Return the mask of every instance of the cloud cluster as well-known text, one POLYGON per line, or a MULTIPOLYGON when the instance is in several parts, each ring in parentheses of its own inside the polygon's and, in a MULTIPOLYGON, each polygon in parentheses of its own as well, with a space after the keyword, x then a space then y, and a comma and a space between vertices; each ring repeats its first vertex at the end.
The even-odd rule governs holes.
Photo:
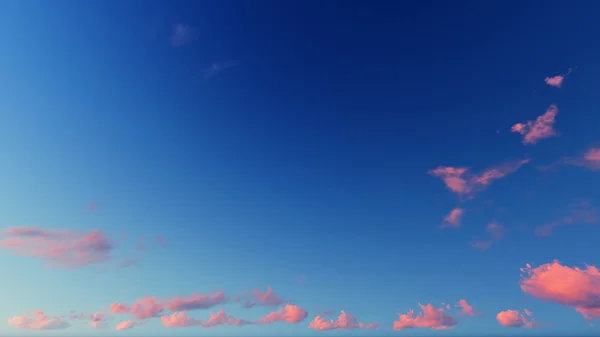
POLYGON ((497 314, 496 318, 499 324, 506 327, 519 328, 536 328, 541 326, 533 320, 531 311, 525 309, 523 313, 522 313, 517 310, 510 310, 502 311, 497 314))
POLYGON ((309 324, 309 328, 316 330, 341 330, 364 329, 374 329, 378 327, 378 323, 365 324, 358 321, 353 315, 346 312, 342 311, 340 315, 337 319, 331 320, 324 318, 322 314, 318 314, 309 324))
POLYGON ((261 318, 258 322, 260 324, 271 324, 277 322, 295 323, 299 323, 303 321, 308 315, 307 311, 296 305, 288 304, 281 308, 277 311, 271 312, 261 318))
POLYGON ((399 314, 399 319, 393 322, 393 330, 401 330, 411 328, 425 328, 437 330, 443 330, 450 329, 457 324, 457 320, 448 313, 446 312, 444 308, 437 308, 430 304, 424 305, 418 304, 422 311, 416 317, 412 309, 406 314, 399 314))
POLYGON ((513 132, 520 133, 523 137, 522 144, 528 145, 532 145, 543 139, 549 138, 557 135, 557 133, 554 129, 555 119, 558 113, 558 108, 555 104, 549 106, 549 107, 543 115, 537 117, 535 121, 528 121, 524 123, 518 123, 512 126, 511 131, 513 132))
POLYGON ((8 320, 8 324, 14 327, 22 329, 35 330, 50 330, 65 329, 70 327, 70 324, 58 317, 52 317, 45 315, 43 311, 37 310, 30 315, 25 314, 24 316, 15 316, 9 319, 8 320))
POLYGON ((521 269, 522 277, 520 284, 522 291, 540 300, 553 302, 573 308, 587 320, 600 319, 600 271, 594 266, 587 266, 583 269, 576 267, 563 266, 559 261, 552 261, 554 262, 541 265, 535 268, 528 264, 521 269))

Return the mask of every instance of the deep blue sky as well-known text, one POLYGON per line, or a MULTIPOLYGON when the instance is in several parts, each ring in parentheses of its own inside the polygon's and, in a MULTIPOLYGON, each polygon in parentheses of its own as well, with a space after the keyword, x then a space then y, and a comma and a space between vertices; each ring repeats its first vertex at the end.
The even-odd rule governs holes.
MULTIPOLYGON (((0 1, 0 227, 28 226, 90 230, 96 228, 116 237, 125 229, 128 239, 165 235, 170 247, 151 251, 138 266, 99 274, 96 267, 71 270, 44 269, 42 262, 8 253, 0 255, 4 286, 0 288, 0 317, 11 317, 37 308, 56 316, 73 309, 90 313, 119 300, 131 302, 142 296, 172 297, 221 290, 234 294, 269 285, 279 294, 309 311, 307 322, 257 327, 165 330, 157 320, 121 333, 133 335, 320 335, 306 327, 318 307, 334 311, 347 310, 364 322, 381 322, 380 330, 339 332, 333 334, 395 335, 540 334, 540 330, 506 329, 494 319, 500 310, 529 308, 538 320, 554 324, 544 332, 584 334, 595 331, 573 309, 533 299, 519 289, 519 269, 527 263, 538 265, 557 259, 569 265, 600 264, 596 237, 600 230, 592 225, 562 226, 550 237, 535 237, 534 228, 565 216, 571 203, 600 201, 598 172, 568 165, 542 172, 539 167, 556 163, 563 157, 579 157, 598 139, 600 124, 599 4, 594 2, 522 1, 418 2, 270 1, 0 1), (453 303, 464 298, 486 316, 462 318, 455 328, 447 331, 413 330, 393 332, 392 321, 419 303, 453 303), (470 167, 474 173, 523 157, 532 162, 490 185, 473 199, 463 202, 427 171, 440 166, 470 167), (555 128, 559 135, 525 147, 511 125, 537 118, 553 103, 559 107, 555 128), (478 237, 485 238, 485 226, 493 220, 505 226, 506 236, 482 253, 469 245, 478 237), (460 229, 439 229, 445 215, 455 206, 466 209, 460 229), (189 41, 176 47, 169 40, 177 23, 189 27, 189 41), (205 80, 205 69, 225 60, 237 63, 205 80), (545 85, 544 78, 565 73, 573 67, 560 89, 545 85), (98 212, 89 212, 88 202, 97 202, 98 212)), ((100 331, 76 325, 65 331, 45 331, 50 335, 117 335, 112 326, 100 331)), ((269 311, 263 308, 248 310, 229 303, 224 308, 235 316, 254 320, 269 311)), ((2 324, 0 335, 31 334, 2 324)), ((203 319, 209 311, 193 313, 203 319)))

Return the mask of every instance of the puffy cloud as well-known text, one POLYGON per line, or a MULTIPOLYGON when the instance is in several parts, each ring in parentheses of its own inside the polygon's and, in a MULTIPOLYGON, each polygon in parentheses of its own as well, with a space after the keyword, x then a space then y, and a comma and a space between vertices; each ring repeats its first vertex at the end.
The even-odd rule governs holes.
POLYGON ((194 294, 188 298, 177 297, 169 301, 167 305, 169 310, 174 311, 183 311, 201 309, 205 309, 210 308, 216 305, 224 303, 227 299, 225 295, 224 291, 220 291, 210 294, 194 294))
POLYGON ((8 324, 12 326, 20 329, 37 330, 50 330, 65 329, 71 326, 70 324, 58 317, 52 317, 45 315, 43 311, 39 310, 35 310, 30 316, 26 314, 25 316, 15 316, 8 319, 8 324))
POLYGON ((441 166, 428 172, 432 176, 441 178, 444 182, 447 188, 460 196, 471 196, 483 189, 494 181, 499 179, 518 170, 523 165, 531 161, 528 159, 507 162, 498 166, 487 169, 482 172, 476 174, 469 172, 469 169, 464 167, 447 167, 441 166))
POLYGON ((117 302, 110 304, 110 311, 115 314, 124 314, 129 313, 130 309, 126 304, 120 303, 115 303, 117 302))
POLYGON ((166 327, 181 327, 196 326, 201 325, 200 321, 187 316, 187 314, 184 310, 184 312, 175 312, 170 315, 161 316, 161 320, 162 324, 166 327))
POLYGON ((526 309, 524 309, 525 314, 520 313, 518 310, 510 310, 502 311, 497 314, 496 318, 499 324, 506 327, 521 328, 532 328, 541 327, 538 323, 531 321, 534 319, 526 317, 526 315, 531 317, 532 313, 526 309))
POLYGON ((20 255, 38 258, 49 261, 48 266, 55 267, 74 268, 78 268, 89 265, 105 262, 111 258, 111 253, 115 246, 101 231, 95 230, 85 233, 79 233, 63 230, 45 230, 28 227, 18 227, 16 228, 11 228, 3 232, 4 239, 0 239, 0 248, 5 248, 10 249, 20 255))
POLYGON ((523 143, 526 145, 531 144, 535 144, 540 140, 551 137, 556 136, 557 134, 553 127, 555 122, 555 118, 558 113, 558 109, 556 105, 551 105, 542 116, 537 117, 535 121, 528 121, 524 123, 516 123, 511 129, 512 132, 520 133, 523 137, 523 143))
POLYGON ((273 292, 271 286, 268 286, 266 293, 261 293, 259 289, 255 289, 251 295, 248 295, 251 299, 244 303, 245 308, 250 308, 256 305, 269 306, 278 306, 284 303, 286 301, 281 298, 273 292))
POLYGON ((235 318, 227 315, 223 309, 222 309, 215 314, 210 313, 210 317, 207 321, 202 324, 203 327, 212 327, 225 324, 228 325, 240 326, 249 324, 253 324, 251 322, 244 320, 235 318))
POLYGON ((418 304, 422 311, 416 317, 412 309, 406 314, 399 314, 399 319, 393 322, 393 326, 394 330, 401 330, 409 328, 427 328, 437 330, 441 330, 450 329, 457 324, 457 321, 442 308, 437 308, 430 304, 424 305, 418 304))
POLYGON ((303 309, 296 305, 288 304, 283 307, 278 310, 279 311, 272 312, 261 318, 258 323, 263 324, 269 324, 280 321, 290 323, 298 323, 302 321, 307 317, 308 313, 303 309))
POLYGON ((131 308, 131 312, 133 316, 139 319, 146 319, 160 316, 163 312, 165 308, 164 304, 160 301, 153 297, 145 297, 139 299, 135 302, 131 308))
POLYGON ((563 81, 565 77, 561 75, 557 75, 553 77, 546 77, 545 79, 545 83, 550 86, 557 87, 555 88, 560 88, 562 85, 563 81))
POLYGON ((587 320, 600 319, 600 271, 594 266, 586 266, 585 270, 577 267, 570 267, 561 265, 559 261, 552 261, 554 262, 541 265, 535 268, 528 264, 520 270, 522 271, 520 286, 523 291, 540 300, 554 302, 566 306, 572 307, 587 320))
POLYGON ((460 208, 455 208, 451 210, 451 211, 443 220, 447 223, 441 226, 444 228, 451 227, 456 228, 460 227, 461 221, 461 219, 464 213, 464 210, 460 208))
POLYGON ((474 310, 474 309, 466 300, 462 299, 461 300, 460 299, 456 305, 456 306, 461 308, 461 315, 466 316, 482 316, 483 314, 474 310))
POLYGON ((337 319, 333 320, 329 320, 324 318, 320 313, 309 324, 309 329, 320 330, 333 330, 337 329, 340 330, 363 329, 374 329, 378 327, 378 323, 365 324, 357 321, 357 319, 352 315, 343 311, 337 319))
POLYGON ((116 330, 127 330, 133 328, 136 324, 135 322, 128 320, 126 321, 125 321, 118 323, 115 327, 116 330))
POLYGON ((100 312, 97 312, 92 315, 92 316, 90 324, 93 328, 98 328, 104 325, 106 319, 104 313, 100 312))

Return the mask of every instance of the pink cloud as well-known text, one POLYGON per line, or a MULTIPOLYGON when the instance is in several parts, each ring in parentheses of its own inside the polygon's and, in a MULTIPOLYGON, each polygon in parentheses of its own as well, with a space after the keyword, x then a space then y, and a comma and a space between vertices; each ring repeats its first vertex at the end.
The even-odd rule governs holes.
POLYGON ((518 170, 523 165, 531 161, 528 159, 517 161, 512 161, 504 163, 496 167, 493 167, 476 174, 471 173, 468 168, 462 167, 457 168, 453 167, 447 167, 441 166, 428 172, 432 176, 441 178, 444 182, 447 188, 460 196, 472 196, 479 191, 483 189, 494 181, 499 179, 518 170))
POLYGON ((127 320, 128 321, 125 321, 118 323, 115 327, 116 330, 127 330, 133 328, 136 324, 135 322, 127 320))
POLYGON ((308 314, 305 310, 298 306, 290 304, 288 304, 283 307, 278 310, 279 311, 272 312, 261 318, 258 323, 261 324, 270 324, 276 322, 298 323, 302 321, 306 318, 308 314))
POLYGON ((213 327, 219 325, 229 325, 240 326, 249 324, 253 324, 251 322, 244 320, 235 318, 227 315, 223 309, 222 309, 215 314, 210 313, 210 317, 207 321, 202 324, 203 327, 213 327))
POLYGON ((95 230, 85 233, 78 233, 61 230, 43 230, 35 228, 25 227, 11 228, 3 232, 5 238, 0 240, 0 247, 10 249, 20 255, 38 258, 49 261, 48 266, 53 267, 78 268, 93 264, 105 262, 111 258, 111 253, 115 246, 102 232, 95 230))
POLYGON ((600 171, 600 148, 596 148, 592 147, 581 157, 577 158, 564 158, 564 162, 572 165, 584 167, 594 171, 600 171))
POLYGON ((130 309, 126 304, 118 303, 115 302, 110 305, 110 311, 115 314, 124 314, 129 313, 130 309))
POLYGON ((585 270, 577 267, 570 267, 561 265, 559 261, 552 261, 554 262, 541 265, 535 268, 528 264, 526 267, 521 269, 522 272, 520 286, 523 292, 543 301, 554 302, 566 306, 572 307, 587 320, 600 319, 600 271, 594 266, 586 266, 585 270))
POLYGON ((341 330, 364 329, 374 329, 378 327, 378 323, 365 324, 357 321, 357 319, 352 315, 343 311, 337 319, 333 320, 329 320, 324 318, 320 313, 309 324, 309 329, 320 330, 341 330))
POLYGON ((466 300, 462 299, 455 305, 461 308, 461 315, 466 316, 482 316, 483 314, 474 310, 474 309, 466 300))
POLYGON ((244 305, 246 308, 250 308, 256 305, 269 306, 277 306, 283 304, 285 300, 281 298, 273 292, 271 286, 268 286, 266 293, 261 293, 260 290, 256 289, 253 292, 249 297, 253 298, 252 300, 248 300, 244 305))
POLYGON ((557 75, 553 77, 546 77, 545 79, 545 83, 550 86, 557 87, 555 88, 560 88, 562 85, 564 78, 564 77, 565 76, 557 75))
POLYGON ((473 241, 472 246, 473 248, 481 250, 486 250, 492 245, 492 241, 487 240, 478 240, 474 242, 473 241))
POLYGON ((459 228, 461 223, 461 219, 464 213, 464 210, 460 208, 455 208, 451 210, 451 211, 443 220, 447 223, 443 225, 442 224, 442 228, 452 227, 453 228, 459 228))
POLYGON ((401 330, 411 328, 425 328, 437 330, 441 330, 450 329, 457 324, 457 321, 442 308, 437 308, 430 304, 424 305, 418 304, 422 311, 416 317, 412 309, 406 314, 399 314, 399 319, 393 322, 393 330, 401 330))
MULTIPOLYGON (((528 318, 523 314, 522 314, 517 310, 505 310, 507 311, 502 311, 497 314, 496 318, 499 324, 506 327, 521 328, 535 328, 540 327, 540 325, 528 318)), ((531 316, 532 312, 526 310, 527 316, 531 316)))
POLYGON ((95 328, 98 328, 104 325, 106 319, 104 313, 101 312, 97 312, 93 314, 91 320, 90 325, 95 328))
POLYGON ((165 308, 164 304, 160 301, 153 297, 145 297, 137 300, 131 308, 131 312, 133 316, 139 319, 146 319, 160 316, 163 312, 165 308))
POLYGON ((556 105, 551 105, 544 114, 540 116, 534 121, 528 121, 524 123, 516 123, 511 129, 512 132, 520 133, 523 137, 523 143, 526 145, 531 144, 535 144, 540 140, 556 136, 557 134, 553 127, 555 122, 555 118, 558 113, 558 109, 556 105))
POLYGON ((188 298, 177 297, 168 302, 168 306, 169 310, 174 311, 181 311, 201 309, 206 309, 223 303, 227 301, 224 291, 220 291, 210 294, 194 294, 188 298))
POLYGON ((161 320, 162 324, 166 327, 182 327, 197 326, 202 325, 200 321, 187 316, 187 314, 184 310, 184 312, 175 312, 170 315, 161 316, 161 320))
POLYGON ((501 225, 494 222, 487 224, 487 230, 490 235, 491 235, 492 239, 497 240, 503 237, 504 233, 504 226, 501 225))
POLYGON ((45 315, 43 311, 39 310, 35 310, 31 316, 27 315, 23 316, 15 316, 8 319, 8 324, 13 327, 21 329, 34 330, 52 330, 65 329, 70 327, 69 323, 64 321, 58 317, 52 317, 45 315))

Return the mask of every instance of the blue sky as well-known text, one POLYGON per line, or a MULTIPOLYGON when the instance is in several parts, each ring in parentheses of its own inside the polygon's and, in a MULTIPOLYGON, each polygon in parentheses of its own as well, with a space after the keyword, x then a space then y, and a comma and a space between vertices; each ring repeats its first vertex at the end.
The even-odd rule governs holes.
MULTIPOLYGON (((222 290, 232 296, 271 286, 276 294, 309 312, 306 320, 298 324, 164 328, 159 317, 123 332, 113 327, 129 317, 112 316, 99 330, 75 322, 66 330, 33 331, 0 324, 0 335, 101 336, 124 334, 135 336, 190 335, 438 335, 595 334, 597 330, 570 306, 541 300, 519 288, 520 270, 529 262, 535 267, 558 259, 564 266, 581 267, 600 263, 595 237, 600 233, 594 218, 586 223, 572 213, 577 204, 591 214, 600 197, 597 167, 576 165, 597 145, 600 128, 600 79, 597 14, 600 9, 595 3, 539 2, 386 2, 372 3, 271 1, 167 2, 139 1, 4 1, 0 3, 0 209, 0 228, 36 227, 49 231, 65 229, 85 233, 97 229, 114 241, 114 257, 102 263, 67 269, 45 267, 47 260, 5 247, 0 250, 0 270, 4 270, 0 316, 7 319, 38 309, 53 317, 73 311, 91 313, 151 295, 163 299, 222 290), (484 316, 462 317, 454 307, 449 312, 459 321, 451 330, 409 329, 394 332, 392 322, 421 304, 454 303, 464 298, 484 316), (439 167, 465 167, 475 174, 524 158, 531 161, 468 197, 456 195, 429 171, 439 167), (318 331, 307 328, 320 310, 352 313, 360 322, 381 324, 377 330, 318 331), (511 126, 541 117, 552 103, 558 106, 553 136, 526 145, 511 126), (538 322, 553 323, 540 329, 508 328, 497 323, 497 312, 530 309, 538 322), (131 248, 141 236, 150 241, 163 235, 169 246, 149 248, 136 265, 118 269, 110 263, 135 255, 131 248), (487 224, 502 224, 505 235, 483 252, 471 246, 477 240, 488 240, 487 224), (558 226, 550 236, 535 235, 536 228, 572 216, 574 224, 558 226), (459 207, 464 213, 456 228, 442 228, 446 214, 459 207), (544 78, 567 74, 560 89, 544 83, 544 78)), ((232 299, 226 304, 187 313, 200 320, 223 308, 234 317, 254 321, 279 307, 244 308, 232 299)))

